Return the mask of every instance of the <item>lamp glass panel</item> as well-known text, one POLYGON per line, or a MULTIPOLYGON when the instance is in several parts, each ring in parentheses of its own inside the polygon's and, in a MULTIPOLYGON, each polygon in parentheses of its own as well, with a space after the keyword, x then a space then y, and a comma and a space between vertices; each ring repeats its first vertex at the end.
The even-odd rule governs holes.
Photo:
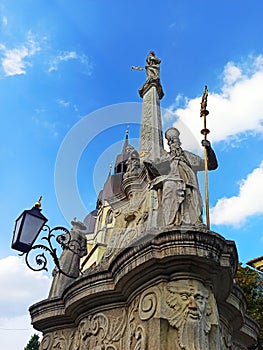
POLYGON ((17 241, 20 228, 22 220, 23 220, 23 215, 21 215, 19 219, 16 222, 15 230, 14 231, 13 242, 15 243, 17 241))
POLYGON ((36 239, 38 234, 43 226, 45 221, 42 219, 41 218, 30 215, 26 215, 24 222, 23 229, 21 233, 20 241, 25 244, 30 245, 32 245, 35 240, 36 239))

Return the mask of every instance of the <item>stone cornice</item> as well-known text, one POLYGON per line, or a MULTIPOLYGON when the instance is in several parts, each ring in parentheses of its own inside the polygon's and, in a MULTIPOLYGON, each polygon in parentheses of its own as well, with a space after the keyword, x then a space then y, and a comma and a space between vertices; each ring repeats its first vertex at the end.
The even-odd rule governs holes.
POLYGON ((162 232, 151 230, 145 238, 144 242, 121 250, 109 259, 103 260, 97 267, 86 270, 85 275, 76 280, 66 289, 61 298, 56 299, 44 300, 30 307, 33 326, 37 329, 45 332, 60 327, 72 327, 72 324, 77 323, 86 315, 96 310, 125 304, 142 289, 163 281, 191 276, 196 279, 201 277, 205 283, 214 286, 214 292, 218 300, 223 302, 231 292, 233 275, 235 271, 237 262, 237 254, 234 242, 226 240, 221 236, 204 228, 199 230, 192 228, 181 230, 166 230, 162 232))

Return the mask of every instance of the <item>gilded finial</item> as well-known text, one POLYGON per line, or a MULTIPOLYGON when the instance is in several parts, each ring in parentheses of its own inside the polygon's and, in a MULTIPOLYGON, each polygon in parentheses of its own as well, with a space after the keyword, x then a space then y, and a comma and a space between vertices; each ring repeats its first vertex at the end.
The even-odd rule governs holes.
MULTIPOLYGON (((125 137, 126 142, 128 142, 129 135, 129 131, 130 130, 126 129, 125 134, 126 134, 125 137)), ((128 127, 129 127, 129 126, 128 125, 128 127)))
POLYGON ((34 207, 39 208, 41 208, 41 204, 42 196, 40 196, 38 201, 34 204, 34 207))
POLYGON ((200 117, 204 117, 202 116, 207 115, 209 114, 209 111, 205 108, 207 108, 207 106, 208 90, 207 85, 205 85, 205 88, 202 98, 200 112, 200 117))

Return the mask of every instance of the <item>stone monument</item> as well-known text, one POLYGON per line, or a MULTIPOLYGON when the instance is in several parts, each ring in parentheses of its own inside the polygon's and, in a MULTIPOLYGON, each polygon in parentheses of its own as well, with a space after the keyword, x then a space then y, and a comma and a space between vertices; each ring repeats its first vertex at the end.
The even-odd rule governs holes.
MULTIPOLYGON (((160 100, 164 95, 160 80, 160 61, 151 50, 146 60, 146 81, 138 91, 143 100, 139 151, 129 144, 128 133, 125 139, 122 151, 117 157, 113 175, 110 172, 97 200, 96 208, 84 218, 84 224, 73 222, 73 231, 81 245, 86 244, 81 261, 66 252, 61 253, 61 261, 77 275, 70 280, 55 274, 49 297, 30 307, 33 327, 43 333, 40 350, 189 350, 245 350, 257 342, 258 325, 246 315, 246 303, 243 291, 233 282, 238 260, 235 243, 208 229, 202 219, 203 204, 198 183, 197 172, 205 169, 204 159, 182 148, 180 138, 180 131, 172 127, 165 132, 170 152, 164 150, 161 123, 160 100)), ((216 156, 210 144, 206 140, 208 170, 215 170, 218 166, 216 156)))

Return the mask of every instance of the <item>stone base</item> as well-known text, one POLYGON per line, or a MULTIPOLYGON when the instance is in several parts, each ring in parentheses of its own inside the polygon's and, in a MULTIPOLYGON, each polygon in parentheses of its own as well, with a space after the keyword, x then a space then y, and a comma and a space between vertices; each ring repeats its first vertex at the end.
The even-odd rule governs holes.
POLYGON ((226 240, 214 232, 204 230, 194 230, 193 228, 187 231, 169 230, 161 232, 150 232, 156 236, 152 240, 122 250, 105 260, 98 267, 88 269, 85 275, 74 282, 65 290, 61 297, 41 301, 30 308, 33 326, 45 334, 39 350, 63 349, 72 350, 137 350, 142 349, 157 350, 207 350, 244 349, 256 343, 258 328, 256 324, 245 315, 245 300, 243 292, 232 282, 237 263, 237 254, 234 242, 226 240))

